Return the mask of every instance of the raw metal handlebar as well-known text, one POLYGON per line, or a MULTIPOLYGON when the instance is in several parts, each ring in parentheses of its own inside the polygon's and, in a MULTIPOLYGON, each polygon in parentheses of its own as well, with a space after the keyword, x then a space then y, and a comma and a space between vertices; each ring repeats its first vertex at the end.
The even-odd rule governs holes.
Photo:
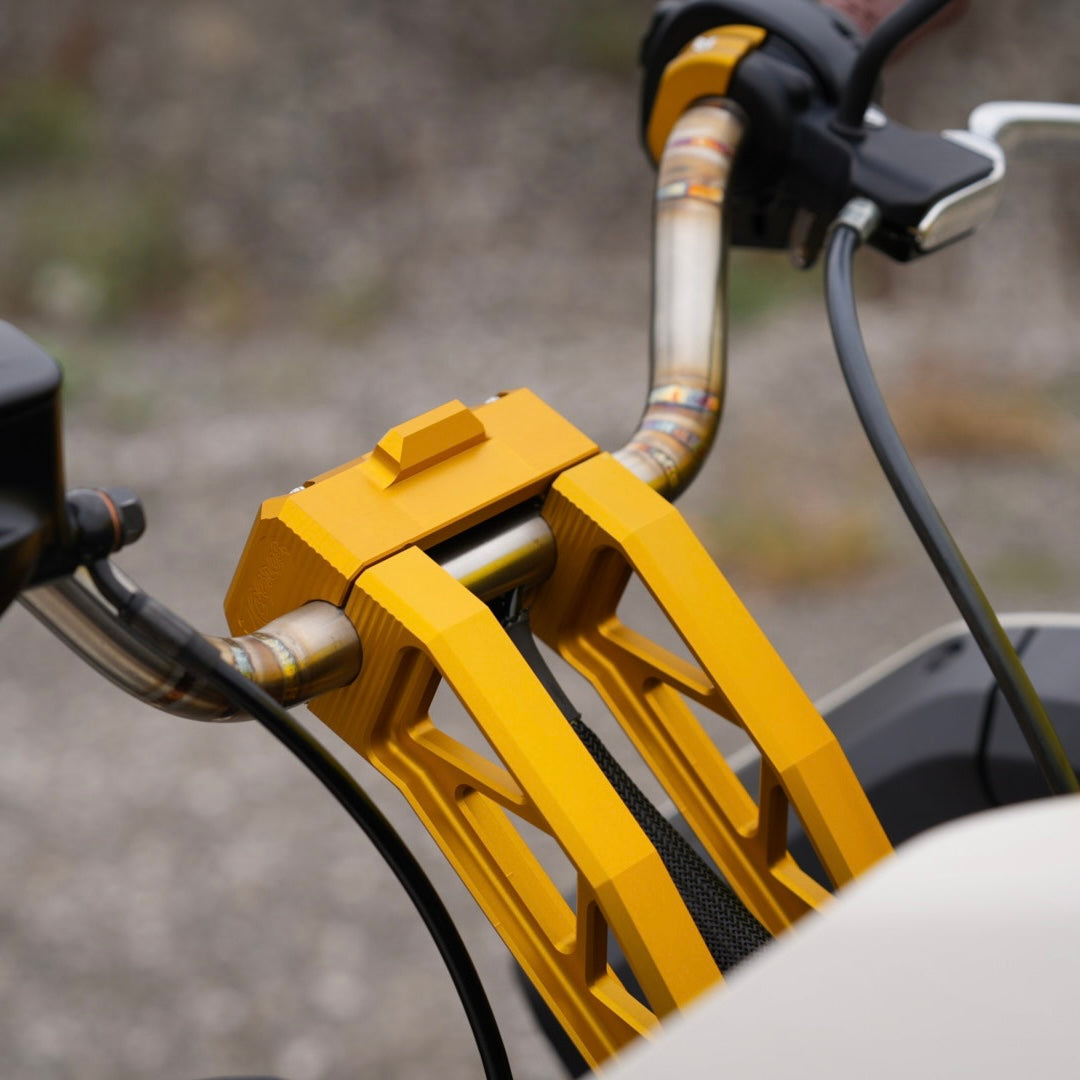
MULTIPOLYGON (((181 666, 145 644, 118 617, 83 571, 77 574, 25 592, 21 598, 23 605, 92 667, 122 689, 146 703, 180 716, 218 722, 237 718, 224 696, 208 685, 195 681, 181 666)), ((270 623, 254 634, 232 637, 207 636, 226 662, 259 685, 284 705, 292 705, 348 683, 360 672, 361 647, 355 630, 340 608, 322 601, 314 601, 270 623)))
POLYGON ((693 105, 674 125, 659 163, 654 226, 653 288, 650 386, 646 406, 637 431, 615 456, 625 467, 672 500, 695 478, 710 449, 719 425, 724 393, 727 337, 727 236, 725 226, 725 196, 734 158, 745 129, 740 110, 721 101, 693 105))

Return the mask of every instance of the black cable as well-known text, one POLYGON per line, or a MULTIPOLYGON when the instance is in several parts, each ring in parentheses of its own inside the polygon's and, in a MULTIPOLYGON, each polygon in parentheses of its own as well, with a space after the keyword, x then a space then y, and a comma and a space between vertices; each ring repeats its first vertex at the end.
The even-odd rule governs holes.
POLYGON ((997 706, 1001 696, 1000 686, 995 681, 987 695, 984 707, 975 759, 976 777, 988 806, 997 807, 1005 805, 995 789, 990 766, 990 745, 997 713, 997 706))
MULTIPOLYGON (((991 768, 990 748, 997 714, 997 706, 1001 696, 1000 688, 995 681, 986 698, 976 751, 976 773, 985 798, 989 806, 994 807, 1005 805, 995 789, 991 768)), ((1022 634, 1016 645, 1016 654, 1022 659, 1025 655, 1027 649, 1036 636, 1036 629, 1029 627, 1022 634)))
POLYGON ((88 566, 96 586, 123 618, 191 672, 213 685, 237 708, 249 714, 309 768, 370 839, 406 891, 429 930, 455 986, 473 1032, 486 1077, 510 1079, 511 1070, 499 1029, 478 973, 452 919, 427 876, 396 831, 344 767, 273 698, 223 661, 215 648, 181 618, 140 589, 124 585, 106 559, 88 566))
POLYGON ((928 21, 952 0, 911 0, 881 22, 871 33, 856 58, 847 82, 843 90, 834 123, 840 129, 854 132, 862 129, 864 115, 869 105, 881 71, 886 61, 902 40, 928 21))
POLYGON ((539 679, 579 739, 656 850, 721 973, 725 974, 771 940, 771 935, 746 906, 732 888, 706 861, 680 832, 654 805, 626 772, 597 735, 585 723, 544 659, 533 635, 527 609, 504 623, 510 638, 539 679))
POLYGON ((852 272, 853 257, 862 239, 857 227, 841 222, 834 230, 827 249, 825 273, 826 302, 831 331, 844 376, 859 418, 880 464, 910 522, 953 599, 998 682, 1049 785, 1054 793, 1080 792, 1080 785, 1058 736, 1020 660, 987 599, 921 481, 894 426, 872 372, 857 317, 852 272))

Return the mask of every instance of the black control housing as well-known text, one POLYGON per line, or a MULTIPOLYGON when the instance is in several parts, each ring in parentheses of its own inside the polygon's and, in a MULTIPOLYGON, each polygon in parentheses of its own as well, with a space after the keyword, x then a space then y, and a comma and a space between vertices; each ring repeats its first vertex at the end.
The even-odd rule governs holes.
POLYGON ((10 324, 0 321, 0 612, 7 606, 20 589, 32 581, 44 549, 66 544, 67 530, 61 442, 60 396, 61 374, 59 366, 44 350, 10 324))
POLYGON ((990 158, 935 134, 915 131, 880 115, 880 126, 865 124, 854 131, 836 122, 837 105, 863 40, 847 19, 811 0, 694 0, 659 5, 643 44, 642 134, 646 131, 665 66, 700 33, 725 25, 756 25, 768 31, 766 41, 739 62, 726 93, 748 115, 747 135, 739 152, 729 194, 732 243, 743 246, 800 249, 804 265, 811 263, 829 224, 850 198, 864 195, 880 207, 883 222, 869 243, 902 262, 921 253, 911 231, 942 198, 986 178, 994 167, 990 158))
POLYGON ((22 589, 72 572, 87 560, 104 557, 139 538, 145 529, 145 517, 139 498, 127 488, 65 490, 62 448, 60 393, 62 379, 59 365, 43 349, 11 325, 0 320, 0 613, 8 606, 22 589))

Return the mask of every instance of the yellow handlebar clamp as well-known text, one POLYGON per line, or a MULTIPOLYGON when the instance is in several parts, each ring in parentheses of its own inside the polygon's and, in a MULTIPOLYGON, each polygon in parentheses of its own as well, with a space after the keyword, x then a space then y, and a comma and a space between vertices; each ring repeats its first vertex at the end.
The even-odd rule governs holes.
POLYGON ((268 500, 261 506, 225 600, 226 616, 234 633, 253 633, 268 622, 316 598, 342 607, 356 578, 366 567, 413 544, 427 549, 518 504, 543 494, 561 470, 597 452, 596 445, 527 389, 519 389, 472 410, 455 400, 390 430, 371 453, 310 480, 300 490, 268 500))
POLYGON ((694 38, 664 70, 652 110, 647 130, 647 146, 653 161, 658 163, 669 135, 679 117, 697 100, 708 97, 721 97, 726 93, 736 65, 745 55, 764 41, 766 33, 760 26, 732 25, 710 30, 694 38))

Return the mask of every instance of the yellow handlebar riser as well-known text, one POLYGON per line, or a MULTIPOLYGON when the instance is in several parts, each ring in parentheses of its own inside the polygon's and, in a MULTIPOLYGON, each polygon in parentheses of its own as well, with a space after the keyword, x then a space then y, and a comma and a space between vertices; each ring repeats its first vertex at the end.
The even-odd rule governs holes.
POLYGON ((314 698, 310 710, 399 787, 588 1063, 596 1066, 722 978, 661 857, 488 606, 425 551, 515 507, 539 500, 557 552, 552 577, 523 596, 538 634, 591 680, 723 874, 756 917, 776 934, 830 895, 798 866, 787 848, 787 813, 794 808, 832 881, 842 885, 890 851, 888 842, 835 738, 672 504, 529 392, 521 389, 471 411, 455 401, 390 430, 371 454, 319 476, 301 490, 263 504, 227 598, 230 626, 239 634, 316 598, 341 607, 362 643, 362 665, 353 683, 314 698), (756 804, 688 709, 684 696, 744 728, 762 753, 760 800, 756 804), (615 608, 631 573, 637 573, 688 646, 694 662, 682 660, 619 623, 615 608), (576 899, 569 904, 522 836, 530 827, 555 840, 576 876, 576 899), (431 711, 437 689, 444 681, 463 704, 480 740, 454 737, 431 711), (607 963, 608 932, 618 941, 645 998, 633 995, 607 963))
POLYGON ((799 868, 787 849, 787 807, 795 809, 827 873, 836 885, 845 884, 892 849, 839 743, 675 507, 603 453, 565 472, 556 481, 542 511, 555 536, 559 557, 554 574, 539 589, 531 610, 535 632, 594 684, 658 779, 746 906, 775 935, 829 895, 799 868), (689 709, 684 696, 744 729, 761 752, 761 798, 755 803, 689 709), (638 575, 698 662, 690 664, 624 626, 615 611, 632 571, 638 575))
POLYGON ((489 609, 425 554, 411 547, 361 574, 345 609, 365 644, 365 665, 355 684, 312 701, 310 710, 399 787, 588 1062, 594 1066, 720 979, 720 974, 658 854, 489 609), (576 911, 566 902, 513 823, 518 819, 555 838, 578 875, 576 911), (428 710, 442 678, 455 690, 492 752, 477 753, 438 727, 428 710), (649 1004, 646 1008, 618 980, 607 964, 608 928, 620 943, 649 1004))

